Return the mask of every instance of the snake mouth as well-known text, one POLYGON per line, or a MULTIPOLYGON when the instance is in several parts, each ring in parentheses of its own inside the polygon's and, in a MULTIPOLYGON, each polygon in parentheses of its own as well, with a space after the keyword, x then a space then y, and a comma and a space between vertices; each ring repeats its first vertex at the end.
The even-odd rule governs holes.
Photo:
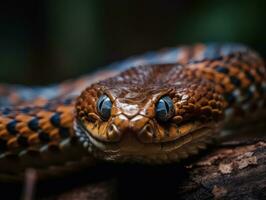
POLYGON ((170 141, 153 143, 142 143, 138 140, 133 137, 126 137, 122 140, 118 142, 112 143, 101 141, 93 137, 80 121, 77 121, 76 126, 76 132, 80 132, 83 144, 94 156, 100 159, 109 161, 124 162, 158 163, 166 163, 180 160, 187 157, 191 154, 195 154, 200 149, 205 149, 206 144, 210 143, 217 132, 218 124, 211 122, 203 124, 197 121, 188 122, 180 126, 178 130, 183 130, 178 138, 170 141), (189 129, 186 127, 190 127, 189 129))

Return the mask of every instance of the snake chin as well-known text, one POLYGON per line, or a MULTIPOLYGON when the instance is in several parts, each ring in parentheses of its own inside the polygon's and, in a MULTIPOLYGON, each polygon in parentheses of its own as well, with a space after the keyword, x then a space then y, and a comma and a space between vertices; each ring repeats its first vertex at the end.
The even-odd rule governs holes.
POLYGON ((152 164, 160 164, 176 162, 198 153, 200 150, 205 149, 208 144, 212 143, 215 136, 218 132, 220 126, 213 122, 208 123, 199 125, 200 123, 196 122, 192 122, 184 124, 180 128, 187 126, 191 126, 193 127, 190 131, 176 139, 171 141, 154 143, 142 143, 136 139, 132 137, 125 137, 122 141, 113 143, 106 142, 100 141, 92 136, 84 127, 81 122, 77 121, 75 124, 75 128, 77 135, 85 148, 97 158, 101 160, 109 161, 114 162, 122 162, 152 164))

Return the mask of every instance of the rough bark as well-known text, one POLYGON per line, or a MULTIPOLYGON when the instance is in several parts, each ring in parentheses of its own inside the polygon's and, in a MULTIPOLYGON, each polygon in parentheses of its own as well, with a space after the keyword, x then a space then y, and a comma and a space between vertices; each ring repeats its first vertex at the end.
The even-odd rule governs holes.
POLYGON ((209 155, 204 157, 192 165, 188 166, 189 177, 182 182, 178 189, 179 196, 183 199, 206 199, 210 198, 219 199, 266 199, 266 145, 265 141, 260 141, 252 144, 246 144, 224 145, 217 149, 209 155))

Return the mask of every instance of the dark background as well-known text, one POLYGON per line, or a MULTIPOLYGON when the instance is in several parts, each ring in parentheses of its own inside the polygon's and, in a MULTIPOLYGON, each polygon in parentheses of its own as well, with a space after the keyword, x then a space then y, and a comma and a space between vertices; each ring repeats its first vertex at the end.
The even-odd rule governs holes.
POLYGON ((31 84, 45 84, 56 82, 83 74, 116 60, 125 58, 131 55, 168 46, 174 46, 178 44, 188 44, 198 42, 242 42, 251 46, 266 55, 266 39, 265 35, 266 27, 266 1, 260 0, 241 0, 237 1, 221 0, 138 0, 127 1, 123 0, 51 0, 17 1, 10 0, 0 4, 0 82, 31 84))

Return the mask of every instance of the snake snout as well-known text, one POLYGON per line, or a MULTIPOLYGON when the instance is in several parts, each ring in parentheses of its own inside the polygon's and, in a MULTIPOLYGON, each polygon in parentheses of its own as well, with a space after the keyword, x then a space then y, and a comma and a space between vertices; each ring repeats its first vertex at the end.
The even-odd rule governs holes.
POLYGON ((126 135, 130 137, 136 138, 142 142, 149 142, 152 140, 154 132, 151 126, 148 122, 149 122, 149 118, 146 117, 141 115, 138 115, 132 118, 131 119, 122 114, 120 114, 113 119, 111 124, 109 126, 107 132, 107 136, 109 141, 117 141, 122 140, 122 137, 126 135))

